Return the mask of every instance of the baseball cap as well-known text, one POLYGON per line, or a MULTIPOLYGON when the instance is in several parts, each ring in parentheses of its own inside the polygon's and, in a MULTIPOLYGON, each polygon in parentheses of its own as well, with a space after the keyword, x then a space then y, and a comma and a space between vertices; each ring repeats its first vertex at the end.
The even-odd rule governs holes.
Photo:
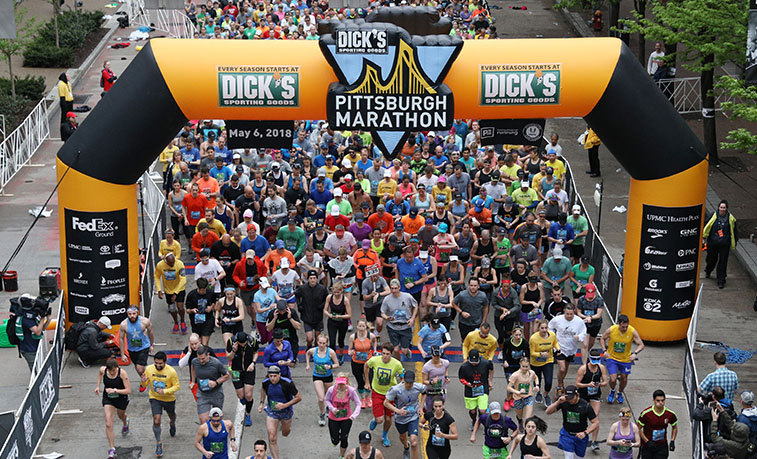
POLYGON ((500 175, 499 171, 493 171, 490 177, 491 181, 499 181, 500 177, 500 175))
POLYGON ((414 218, 415 217, 417 216, 418 212, 419 211, 417 207, 413 206, 414 207, 411 207, 409 211, 409 215, 414 218))
POLYGON ((555 259, 559 259, 558 260, 562 258, 563 252, 561 248, 557 247, 552 250, 552 255, 555 259))
POLYGON ((580 214, 581 210, 581 209, 580 205, 577 204, 572 206, 572 213, 575 214, 580 214))
POLYGON ((482 258, 481 263, 481 267, 484 268, 489 268, 491 265, 491 261, 487 258, 482 258))
POLYGON ((335 217, 340 215, 340 207, 336 204, 332 206, 331 211, 331 215, 335 217))
POLYGON ((447 180, 445 175, 440 175, 437 182, 440 183, 446 183, 447 180))
POLYGON ((361 212, 356 212, 355 215, 355 221, 358 222, 363 222, 364 220, 364 214, 361 212))
POLYGON ((551 167, 546 167, 545 172, 548 175, 552 175, 554 171, 555 170, 551 167))
POLYGON ((261 277, 259 280, 259 284, 261 288, 266 288, 270 287, 270 284, 267 278, 265 277, 261 277))
POLYGON ((68 118, 71 117, 75 118, 78 116, 75 113, 75 112, 70 111, 66 113, 66 117, 68 118))
POLYGON ((492 414, 501 414, 501 406, 499 402, 495 401, 494 401, 489 404, 489 413, 492 414))
POLYGON ((459 261, 459 259, 458 255, 450 255, 449 260, 451 262, 455 261, 459 261))
POLYGON ((552 201, 556 201, 559 199, 557 195, 554 193, 549 193, 547 197, 548 200, 552 201))
POLYGON ((348 157, 346 158, 342 161, 342 165, 347 168, 351 168, 352 166, 352 164, 348 157))
POLYGON ((395 235, 391 235, 387 240, 387 243, 393 245, 397 245, 398 241, 395 235))
POLYGON ((312 276, 318 277, 318 272, 316 270, 312 270, 312 269, 307 272, 307 276, 308 278, 312 276))
POLYGON ((420 250, 419 253, 419 257, 420 259, 424 259, 428 258, 429 254, 428 251, 420 250))
POLYGON ((403 381, 408 382, 415 382, 416 376, 414 371, 410 370, 405 370, 404 374, 403 375, 403 381))
POLYGON ((221 408, 217 407, 213 407, 209 412, 209 417, 213 418, 216 417, 222 417, 223 415, 221 408))
POLYGON ((504 205, 506 206, 510 206, 514 204, 514 199, 511 197, 513 196, 508 196, 505 198, 504 205))
POLYGON ((484 201, 483 200, 479 198, 474 202, 475 211, 480 212, 483 210, 484 201))
MULTIPOLYGON (((370 204, 368 202, 364 201, 360 204, 361 209, 366 209, 370 208, 370 204)), ((357 186, 360 185, 359 183, 355 185, 357 186)))
POLYGON ((440 223, 438 227, 438 231, 441 233, 446 233, 448 230, 448 224, 446 223, 440 223))
POLYGON ((471 349, 468 355, 468 361, 474 363, 480 362, 480 353, 478 349, 471 349))
POLYGON ((279 310, 286 310, 288 306, 286 300, 280 299, 276 301, 276 308, 279 310))
POLYGON ((281 374, 281 369, 276 365, 272 365, 268 367, 267 374, 281 374))
POLYGON ((253 211, 250 209, 246 209, 243 214, 243 218, 252 218, 253 216, 253 211))
POLYGON ((370 432, 368 431, 361 431, 359 435, 359 443, 365 444, 367 443, 371 443, 372 437, 370 432))
POLYGON ((741 399, 745 404, 749 405, 753 404, 754 400, 754 394, 752 391, 746 390, 741 392, 741 399))
POLYGON ((287 224, 292 225, 296 225, 297 222, 296 219, 292 218, 290 218, 287 220, 287 224))
POLYGON ((379 212, 385 211, 385 206, 382 204, 378 204, 376 207, 376 211, 379 212))
POLYGON ((398 221, 396 223, 395 221, 394 228, 395 230, 402 229, 404 229, 404 224, 402 222, 398 221))
POLYGON ((235 341, 239 342, 243 342, 243 343, 248 341, 248 336, 245 332, 241 331, 240 331, 236 333, 235 337, 235 341))
POLYGON ((520 182, 521 188, 529 188, 529 184, 527 180, 521 180, 520 182))
POLYGON ((361 247, 364 249, 370 249, 371 247, 371 241, 367 239, 364 239, 361 244, 361 247))
POLYGON ((342 196, 343 194, 343 190, 340 188, 335 188, 333 194, 334 197, 342 196))
POLYGON ((102 316, 99 320, 98 318, 98 323, 102 324, 106 326, 106 329, 110 329, 112 325, 111 322, 110 318, 106 316, 102 316))
POLYGON ((507 234, 507 229, 504 227, 498 227, 498 234, 507 234))
POLYGON ((285 248, 285 244, 283 240, 278 239, 275 243, 275 248, 278 249, 285 248))
POLYGON ((556 149, 552 148, 551 148, 547 150, 547 154, 555 154, 557 153, 556 149))
POLYGON ((234 153, 232 157, 232 159, 241 159, 241 155, 238 153, 234 153))
POLYGON ((321 177, 322 178, 326 176, 325 170, 319 170, 318 173, 318 177, 321 177))
POLYGON ((271 163, 271 168, 274 169, 280 168, 280 163, 276 161, 275 161, 271 163))
POLYGON ((430 225, 432 225, 434 222, 435 221, 431 218, 426 218, 425 220, 425 224, 430 225))
POLYGON ((391 177, 392 175, 390 170, 385 170, 384 175, 384 177, 391 177))
POLYGON ((578 394, 576 386, 572 385, 570 385, 565 388, 565 392, 564 393, 567 398, 572 398, 572 397, 577 395, 578 394))
POLYGON ((587 284, 585 287, 585 296, 587 300, 593 300, 596 294, 596 286, 593 284, 587 284))
MULTIPOLYGON (((438 346, 431 346, 430 349, 430 354, 433 356, 440 356, 442 355, 441 350, 442 349, 438 346)), ((437 320, 439 319, 434 319, 437 320)))
POLYGON ((283 258, 280 260, 280 264, 281 268, 289 268, 290 266, 290 262, 288 258, 283 258))
POLYGON ((352 181, 353 179, 352 175, 350 174, 346 174, 344 178, 345 181, 352 181))

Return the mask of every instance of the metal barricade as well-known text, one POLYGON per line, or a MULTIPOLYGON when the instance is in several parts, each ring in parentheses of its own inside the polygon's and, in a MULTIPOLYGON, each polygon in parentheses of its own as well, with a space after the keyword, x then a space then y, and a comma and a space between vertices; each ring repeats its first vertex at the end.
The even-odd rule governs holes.
POLYGON ((50 133, 47 104, 45 100, 41 100, 32 111, 17 128, 0 143, 0 196, 4 193, 5 187, 21 168, 28 163, 50 133))
POLYGON ((141 298, 143 313, 146 317, 150 317, 154 287, 154 273, 156 265, 160 261, 159 252, 160 243, 166 226, 165 197, 161 189, 154 181, 149 172, 145 172, 139 182, 142 191, 141 195, 143 202, 142 211, 145 218, 143 221, 145 238, 143 242, 144 252, 144 260, 141 281, 141 298))

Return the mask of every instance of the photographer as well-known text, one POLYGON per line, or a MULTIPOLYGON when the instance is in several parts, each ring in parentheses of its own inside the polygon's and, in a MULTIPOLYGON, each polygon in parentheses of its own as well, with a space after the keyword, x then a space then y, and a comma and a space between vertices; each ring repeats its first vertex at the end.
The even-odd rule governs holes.
POLYGON ((44 332, 51 320, 52 310, 47 301, 42 298, 33 299, 31 296, 25 295, 20 298, 18 303, 11 306, 11 315, 17 317, 15 328, 15 333, 19 340, 18 348, 20 354, 26 361, 30 370, 32 370, 40 341, 44 337, 44 332))
POLYGON ((740 422, 735 422, 729 413, 723 408, 721 404, 717 403, 711 407, 711 416, 712 422, 710 432, 713 445, 722 444, 728 456, 734 459, 743 459, 747 457, 750 445, 749 438, 749 426, 740 422), (728 434, 726 439, 725 433, 728 434))
MULTIPOLYGON (((705 442, 710 442, 709 434, 710 430, 709 425, 711 421, 711 409, 716 408, 721 411, 725 411, 729 415, 730 419, 735 419, 736 415, 731 401, 725 398, 724 388, 715 385, 711 393, 699 394, 699 402, 694 410, 692 414, 693 419, 704 422, 704 437, 705 442)), ((720 431, 722 436, 728 439, 730 429, 726 429, 722 424, 715 427, 720 431)), ((724 417, 721 417, 721 424, 724 417)))

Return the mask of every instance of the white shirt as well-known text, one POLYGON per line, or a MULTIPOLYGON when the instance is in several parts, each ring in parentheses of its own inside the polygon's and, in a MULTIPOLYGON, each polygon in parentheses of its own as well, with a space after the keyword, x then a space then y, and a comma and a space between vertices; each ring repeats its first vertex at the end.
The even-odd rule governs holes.
POLYGON ((286 299, 291 298, 294 294, 295 282, 299 279, 299 275, 292 269, 290 267, 285 275, 282 269, 277 270, 272 276, 273 283, 280 297, 286 299))
POLYGON ((417 182, 419 185, 422 184, 426 187, 427 192, 430 194, 431 189, 437 184, 438 180, 438 176, 432 174, 432 175, 429 179, 425 174, 423 175, 418 177, 417 182))
POLYGON ((566 320, 563 313, 553 318, 549 323, 549 330, 555 333, 562 354, 566 356, 572 356, 576 354, 578 347, 583 341, 586 335, 586 326, 582 319, 576 315, 571 321, 566 320), (578 336, 578 342, 575 337, 575 336, 578 336))
POLYGON ((562 155, 562 148, 559 144, 559 143, 554 145, 553 146, 551 142, 546 146, 546 150, 548 151, 552 149, 554 149, 555 150, 558 157, 561 157, 562 155))
MULTIPOLYGON (((209 282, 213 278, 217 278, 218 275, 224 271, 220 264, 216 259, 210 258, 207 265, 200 262, 196 264, 194 274, 195 279, 202 278, 206 278, 209 282)), ((214 293, 221 293, 221 283, 217 280, 214 287, 214 293)))
POLYGON ((495 200, 492 204, 491 213, 496 215, 502 203, 495 201, 507 195, 507 189, 505 185, 501 182, 497 182, 496 186, 490 181, 482 186, 486 191, 488 196, 495 200))
POLYGON ((649 75, 653 75, 656 71, 658 69, 658 65, 656 61, 664 57, 666 53, 662 52, 653 51, 650 55, 648 61, 647 67, 647 71, 649 75))
POLYGON ((566 210, 566 204, 568 201, 568 196, 566 192, 562 189, 558 192, 553 189, 548 191, 545 197, 547 200, 552 196, 556 196, 561 209, 566 210))

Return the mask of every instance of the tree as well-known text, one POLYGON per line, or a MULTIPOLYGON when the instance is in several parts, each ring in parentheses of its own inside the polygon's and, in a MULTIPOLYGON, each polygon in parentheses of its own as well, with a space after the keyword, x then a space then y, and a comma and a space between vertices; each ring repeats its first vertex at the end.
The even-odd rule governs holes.
MULTIPOLYGON (((704 136, 704 145, 714 164, 718 165, 718 151, 713 93, 715 69, 729 62, 743 63, 745 59, 744 44, 746 40, 747 9, 747 0, 724 1, 720 0, 679 0, 675 1, 651 0, 650 3, 654 19, 645 18, 635 11, 636 20, 621 20, 621 24, 626 24, 632 32, 640 33, 648 38, 670 44, 674 43, 678 45, 678 61, 686 68, 700 74, 704 136)), ((674 56, 666 56, 667 61, 674 56)))
POLYGON ((26 13, 26 9, 22 7, 18 7, 16 3, 15 10, 15 22, 17 30, 17 35, 15 39, 0 39, 0 58, 8 62, 8 68, 11 85, 11 96, 16 97, 15 82, 12 65, 12 57, 21 54, 31 42, 38 29, 36 22, 33 17, 24 23, 26 13))
MULTIPOLYGON (((729 76, 725 76, 720 78, 716 87, 723 90, 726 95, 731 97, 731 101, 720 103, 723 110, 728 113, 729 118, 736 119, 741 119, 753 123, 757 123, 757 86, 747 86, 743 80, 739 80, 729 76)), ((732 130, 728 132, 727 139, 732 142, 724 142, 719 146, 724 149, 730 149, 743 150, 750 154, 757 155, 757 134, 753 133, 747 129, 743 128, 732 130)))

